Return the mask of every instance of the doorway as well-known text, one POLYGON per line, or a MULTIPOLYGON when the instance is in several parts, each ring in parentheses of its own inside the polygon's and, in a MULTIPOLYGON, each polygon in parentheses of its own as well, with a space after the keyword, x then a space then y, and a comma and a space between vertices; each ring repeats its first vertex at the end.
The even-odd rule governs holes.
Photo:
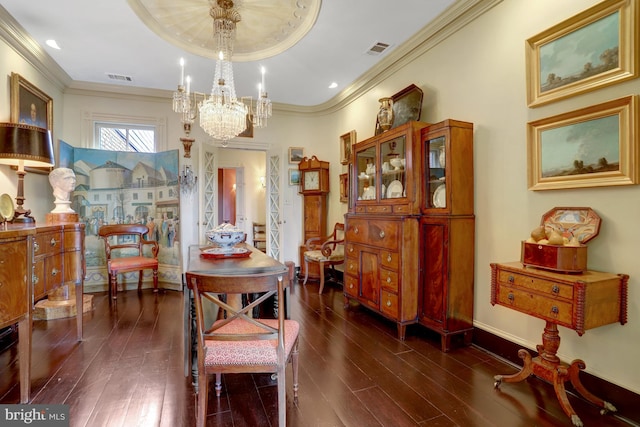
POLYGON ((236 206, 237 200, 236 193, 236 172, 235 168, 218 168, 218 217, 219 223, 227 223, 236 225, 236 206))

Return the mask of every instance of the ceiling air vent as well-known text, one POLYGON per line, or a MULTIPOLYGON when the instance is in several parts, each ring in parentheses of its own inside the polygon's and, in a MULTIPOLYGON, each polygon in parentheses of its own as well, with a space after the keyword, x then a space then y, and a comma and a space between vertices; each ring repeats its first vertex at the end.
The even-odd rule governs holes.
POLYGON ((129 76, 122 75, 113 73, 107 73, 107 75, 110 80, 114 80, 122 82, 133 82, 133 78, 129 76))
POLYGON ((384 51, 390 47, 390 45, 385 43, 379 42, 377 42, 369 48, 366 53, 372 55, 381 55, 384 51))

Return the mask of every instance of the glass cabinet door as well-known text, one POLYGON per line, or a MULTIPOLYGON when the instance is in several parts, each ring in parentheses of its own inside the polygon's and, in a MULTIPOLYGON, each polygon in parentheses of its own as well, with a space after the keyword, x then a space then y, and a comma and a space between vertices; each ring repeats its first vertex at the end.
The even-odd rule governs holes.
POLYGON ((425 144, 424 156, 425 154, 424 164, 429 166, 425 171, 426 187, 426 198, 425 203, 427 208, 447 208, 446 170, 446 166, 448 162, 446 148, 446 136, 440 136, 435 138, 427 140, 425 144))
POLYGON ((380 200, 392 198, 402 198, 406 197, 406 176, 405 172, 406 160, 406 139, 404 135, 381 143, 380 146, 380 164, 379 164, 381 180, 379 182, 380 187, 379 190, 380 200))
POLYGON ((376 198, 375 186, 376 178, 376 146, 372 146, 357 152, 355 158, 356 184, 356 200, 375 200, 376 198))

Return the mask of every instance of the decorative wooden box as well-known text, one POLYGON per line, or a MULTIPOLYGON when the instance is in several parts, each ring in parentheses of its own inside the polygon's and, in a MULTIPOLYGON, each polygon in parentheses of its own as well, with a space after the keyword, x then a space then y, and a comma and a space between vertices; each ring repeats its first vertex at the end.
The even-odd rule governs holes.
POLYGON ((553 229, 569 240, 576 238, 580 246, 567 246, 522 242, 521 261, 526 266, 531 266, 559 272, 572 273, 581 273, 587 270, 587 248, 586 243, 598 235, 601 219, 591 208, 579 207, 557 207, 545 213, 542 217, 541 222, 548 234, 553 229))

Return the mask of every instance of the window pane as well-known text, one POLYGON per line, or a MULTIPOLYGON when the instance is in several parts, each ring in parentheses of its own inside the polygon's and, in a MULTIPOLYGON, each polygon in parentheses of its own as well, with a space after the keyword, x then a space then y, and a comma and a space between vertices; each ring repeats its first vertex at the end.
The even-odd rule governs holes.
POLYGON ((107 123, 96 123, 96 136, 98 140, 98 147, 103 150, 120 151, 145 152, 155 152, 155 130, 152 126, 122 125, 118 125, 107 123))

